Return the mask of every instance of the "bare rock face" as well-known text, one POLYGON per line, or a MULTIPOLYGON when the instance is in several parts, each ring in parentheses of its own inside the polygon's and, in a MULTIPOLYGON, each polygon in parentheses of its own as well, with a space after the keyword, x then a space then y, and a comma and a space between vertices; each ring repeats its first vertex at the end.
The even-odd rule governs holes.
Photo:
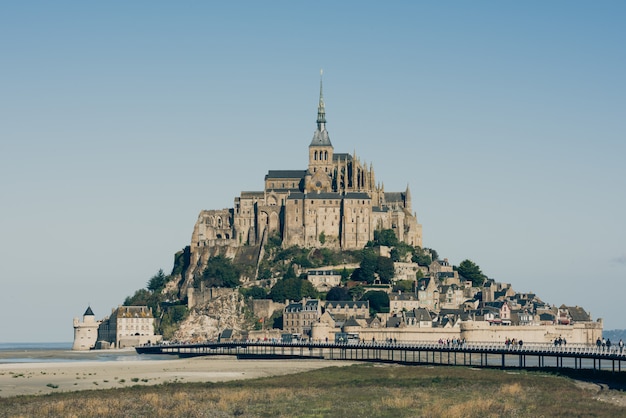
POLYGON ((233 338, 238 338, 246 328, 246 323, 243 299, 236 289, 231 292, 221 292, 220 296, 210 300, 206 304, 193 308, 190 312, 189 316, 181 323, 179 328, 174 335, 174 339, 178 341, 193 342, 201 342, 209 340, 217 340, 221 332, 226 329, 233 329, 233 338))

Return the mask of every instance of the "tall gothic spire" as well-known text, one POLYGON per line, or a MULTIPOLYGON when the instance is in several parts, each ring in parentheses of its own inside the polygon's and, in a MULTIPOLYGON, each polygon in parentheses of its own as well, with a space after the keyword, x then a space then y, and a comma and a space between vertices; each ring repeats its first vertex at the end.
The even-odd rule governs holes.
POLYGON ((325 113, 325 107, 323 98, 322 79, 322 75, 324 71, 320 70, 320 92, 318 108, 317 121, 317 128, 310 146, 328 146, 332 147, 329 137, 328 133, 325 126, 326 122, 325 113))
POLYGON ((323 97, 323 86, 322 82, 323 70, 320 70, 320 89, 318 109, 317 123, 318 129, 322 131, 325 130, 325 125, 326 121, 325 116, 325 107, 323 97))

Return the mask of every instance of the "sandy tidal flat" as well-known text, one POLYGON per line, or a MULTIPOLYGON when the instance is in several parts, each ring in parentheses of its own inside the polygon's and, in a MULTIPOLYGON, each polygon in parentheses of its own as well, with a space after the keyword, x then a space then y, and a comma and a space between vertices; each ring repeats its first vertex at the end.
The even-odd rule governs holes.
POLYGON ((116 388, 135 385, 152 385, 170 382, 215 382, 281 375, 302 372, 326 367, 351 364, 347 362, 316 360, 238 360, 233 357, 197 357, 186 359, 103 361, 90 361, 31 363, 14 363, 0 364, 0 397, 46 394, 56 392, 116 388))

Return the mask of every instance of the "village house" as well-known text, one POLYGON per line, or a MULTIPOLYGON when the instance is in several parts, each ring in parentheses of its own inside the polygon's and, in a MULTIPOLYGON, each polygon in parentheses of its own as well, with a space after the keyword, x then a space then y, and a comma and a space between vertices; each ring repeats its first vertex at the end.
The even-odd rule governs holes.
POLYGON ((341 274, 333 270, 309 270, 307 273, 307 279, 313 286, 318 292, 328 292, 332 288, 341 285, 341 274))
POLYGON ((311 337, 311 328, 313 324, 317 322, 322 314, 322 307, 320 301, 316 299, 305 299, 300 302, 287 302, 286 306, 283 313, 283 331, 289 333, 303 337, 311 337))
POLYGON ((432 278, 425 278, 418 281, 417 296, 419 302, 417 307, 422 307, 432 311, 438 311, 440 307, 440 298, 439 296, 440 292, 439 288, 437 284, 437 280, 432 278))
POLYGON ((116 348, 133 347, 149 343, 154 343, 161 340, 163 336, 154 334, 155 319, 150 308, 146 306, 118 306, 118 308, 114 309, 109 317, 102 320, 98 330, 98 342, 99 348, 116 348))
POLYGON ((416 294, 412 293, 404 293, 399 291, 389 294, 389 300, 390 306, 389 313, 394 314, 415 309, 420 307, 420 302, 416 294))
POLYGON ((370 309, 369 301, 326 301, 325 306, 325 310, 335 318, 347 319, 348 318, 369 318, 370 316, 369 307, 370 309))

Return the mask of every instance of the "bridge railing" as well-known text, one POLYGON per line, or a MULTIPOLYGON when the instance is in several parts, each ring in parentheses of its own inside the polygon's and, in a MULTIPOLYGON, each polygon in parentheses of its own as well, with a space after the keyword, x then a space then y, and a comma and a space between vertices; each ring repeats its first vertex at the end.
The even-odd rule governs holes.
POLYGON ((247 345, 270 346, 294 346, 316 348, 345 347, 375 349, 392 349, 427 350, 431 351, 448 350, 466 352, 507 352, 525 354, 539 353, 554 354, 587 355, 601 357, 626 358, 626 350, 616 346, 607 347, 585 344, 575 344, 557 345, 545 343, 537 343, 509 344, 490 342, 467 342, 443 343, 428 341, 395 342, 391 341, 363 341, 342 343, 314 341, 310 342, 295 341, 290 343, 279 341, 237 341, 227 342, 208 341, 199 343, 167 343, 149 345, 153 347, 171 348, 188 349, 213 345, 222 347, 247 345))

